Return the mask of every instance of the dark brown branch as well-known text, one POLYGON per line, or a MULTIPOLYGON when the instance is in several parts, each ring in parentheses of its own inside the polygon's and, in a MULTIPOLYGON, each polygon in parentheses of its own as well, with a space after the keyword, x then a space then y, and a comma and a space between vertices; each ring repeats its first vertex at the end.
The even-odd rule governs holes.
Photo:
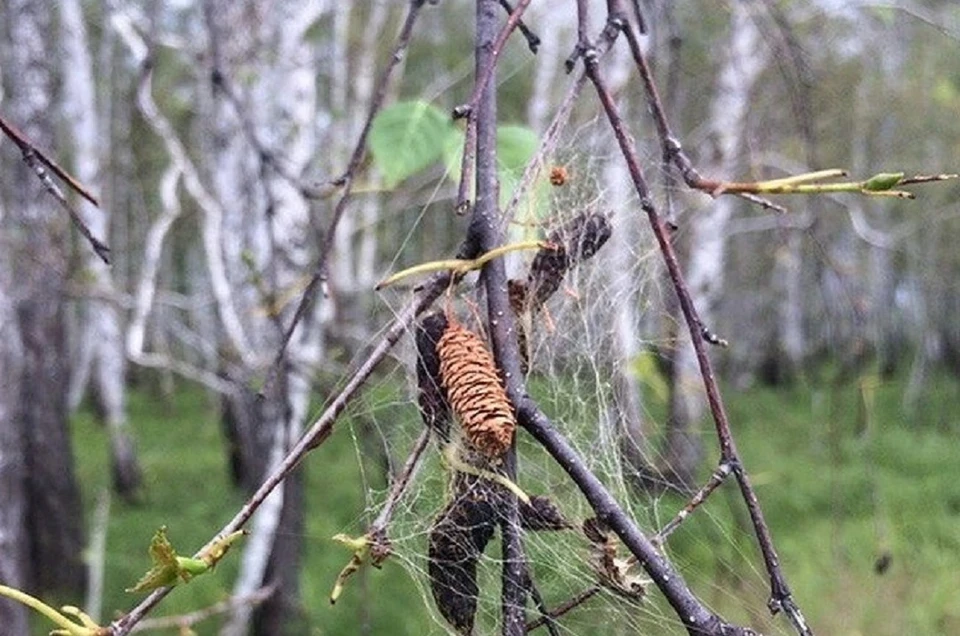
MULTIPOLYGON (((709 357, 706 351, 706 342, 703 335, 704 327, 695 308, 667 231, 653 203, 647 183, 640 166, 636 149, 617 107, 599 71, 597 58, 588 51, 583 55, 587 74, 594 86, 625 160, 640 201, 641 207, 647 216, 664 259, 689 331, 703 379, 709 407, 713 417, 721 451, 721 462, 731 464, 750 514, 771 583, 771 597, 769 606, 773 613, 784 609, 800 635, 812 634, 792 596, 782 572, 770 533, 749 478, 741 463, 709 357)), ((654 117, 665 153, 669 152, 678 166, 683 166, 685 157, 680 150, 680 145, 672 136, 653 80, 635 33, 622 21, 619 0, 611 0, 611 4, 618 9, 609 17, 609 23, 623 29, 626 34, 646 88, 649 108, 654 117)), ((699 176, 688 161, 681 169, 685 179, 699 176)))
MULTIPOLYGON (((275 379, 294 331, 315 299, 318 290, 327 280, 327 262, 334 247, 336 230, 350 200, 354 176, 362 161, 366 150, 366 141, 374 119, 384 102, 392 72, 403 58, 404 53, 409 44, 413 28, 426 0, 410 0, 410 7, 388 62, 378 79, 376 89, 363 127, 346 169, 342 175, 333 181, 334 186, 343 186, 343 191, 334 209, 333 215, 324 237, 313 273, 290 322, 283 336, 282 342, 268 370, 263 387, 257 394, 263 396, 268 392, 275 379)), ((321 196, 328 189, 323 187, 303 188, 304 197, 313 198, 321 196)))
POLYGON ((77 229, 104 263, 110 264, 109 256, 110 248, 104 243, 95 237, 78 212, 47 172, 47 168, 68 185, 72 189, 95 206, 99 207, 99 202, 86 188, 26 138, 24 134, 0 116, 0 128, 18 147, 27 166, 31 168, 47 191, 53 196, 64 209, 77 229))
MULTIPOLYGON (((475 245, 480 253, 489 251, 502 243, 504 233, 499 230, 499 190, 497 158, 497 112, 496 91, 491 88, 490 79, 494 76, 500 49, 530 0, 523 0, 497 34, 497 0, 478 0, 476 9, 475 90, 476 100, 472 103, 469 115, 476 128, 476 197, 466 239, 467 245, 475 245)), ((503 259, 495 259, 484 266, 482 277, 487 296, 488 321, 495 359, 503 378, 507 394, 513 404, 523 389, 516 335, 507 293, 507 283, 503 259)), ((512 494, 504 494, 500 524, 502 540, 501 600, 502 614, 501 631, 504 636, 523 636, 525 625, 526 586, 524 574, 525 562, 521 537, 517 497, 512 494)), ((504 459, 504 469, 509 479, 516 481, 516 451, 513 445, 504 459)))
POLYGON ((478 76, 469 102, 454 108, 452 115, 454 119, 467 117, 467 121, 461 165, 461 177, 458 189, 456 208, 457 214, 465 214, 469 209, 469 190, 473 177, 477 150, 476 109, 479 101, 485 92, 496 67, 496 62, 509 36, 518 25, 522 15, 532 0, 522 0, 514 9, 490 46, 491 63, 478 70, 478 76))
POLYGON ((752 630, 727 623, 707 608, 691 591, 680 574, 640 530, 599 479, 589 468, 587 463, 573 448, 531 398, 525 396, 517 406, 518 423, 538 441, 567 473, 584 495, 599 519, 616 534, 660 590, 690 634, 701 636, 745 636, 756 634, 752 630))

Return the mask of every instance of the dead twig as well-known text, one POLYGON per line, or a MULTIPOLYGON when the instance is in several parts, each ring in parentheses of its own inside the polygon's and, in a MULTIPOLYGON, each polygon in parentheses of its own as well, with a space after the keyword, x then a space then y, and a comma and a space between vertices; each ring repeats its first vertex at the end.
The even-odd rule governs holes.
POLYGON ((93 234, 80 215, 48 173, 48 169, 82 197, 98 208, 99 203, 96 197, 76 179, 27 139, 23 133, 0 116, 0 128, 20 149, 24 161, 34 172, 44 187, 66 211, 77 229, 104 263, 110 264, 110 248, 93 234))

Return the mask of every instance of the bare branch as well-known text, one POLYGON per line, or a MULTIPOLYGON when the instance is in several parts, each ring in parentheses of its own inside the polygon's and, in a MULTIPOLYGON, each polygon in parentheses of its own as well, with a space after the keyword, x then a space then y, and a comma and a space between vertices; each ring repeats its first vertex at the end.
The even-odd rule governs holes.
POLYGON ((551 620, 559 617, 576 608, 594 596, 601 591, 601 587, 595 585, 577 594, 554 609, 549 611, 543 616, 527 623, 526 628, 528 633, 533 631, 545 624, 549 625, 551 620))
POLYGON ((267 585, 248 595, 231 597, 200 610, 176 616, 169 616, 146 619, 134 626, 130 633, 162 630, 177 629, 182 632, 205 620, 221 614, 225 614, 230 612, 240 605, 247 605, 254 606, 258 605, 270 597, 275 592, 275 586, 267 585))
MULTIPOLYGON (((771 583, 770 608, 772 612, 785 611, 799 634, 813 634, 793 598, 782 572, 770 533, 749 478, 741 463, 706 347, 704 327, 694 306, 669 235, 652 201, 633 141, 599 71, 598 59, 588 51, 583 55, 587 73, 595 88, 626 162, 643 210, 647 216, 665 262, 688 328, 701 372, 711 413, 713 417, 721 449, 721 462, 731 464, 750 514, 771 583)), ((624 30, 647 92, 648 107, 653 115, 665 154, 673 158, 691 188, 701 180, 671 134, 659 96, 635 33, 622 19, 622 2, 611 0, 612 11, 607 23, 624 30)))
POLYGON ((110 264, 109 256, 110 248, 104 243, 95 237, 78 212, 47 173, 48 168, 75 191, 94 205, 99 207, 99 202, 87 189, 27 139, 22 133, 0 116, 0 128, 20 149, 24 161, 34 172, 44 187, 58 202, 68 214, 76 228, 89 243, 95 252, 106 264, 110 264))

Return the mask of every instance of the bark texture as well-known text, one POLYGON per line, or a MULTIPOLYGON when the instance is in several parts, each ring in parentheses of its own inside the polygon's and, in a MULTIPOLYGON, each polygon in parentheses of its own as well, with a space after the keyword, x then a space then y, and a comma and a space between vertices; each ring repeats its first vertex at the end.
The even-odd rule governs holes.
MULTIPOLYGON (((4 345, 4 376, 2 434, 10 442, 11 465, 3 469, 9 476, 4 486, 11 488, 10 515, 25 521, 22 534, 15 532, 10 536, 16 553, 9 556, 25 564, 23 583, 27 589, 37 592, 60 590, 79 596, 84 586, 82 514, 67 426, 68 361, 62 353, 67 347, 64 292, 67 279, 67 219, 25 163, 19 161, 7 171, 3 186, 5 216, 4 281, 8 283, 3 329, 14 341, 4 345), (23 503, 22 517, 16 510, 23 503), (23 481, 17 486, 19 472, 23 481)), ((49 149, 53 146, 50 96, 54 94, 54 76, 46 43, 50 41, 52 23, 49 8, 43 1, 11 0, 0 17, 3 28, 3 62, 8 99, 4 111, 36 146, 49 149)))

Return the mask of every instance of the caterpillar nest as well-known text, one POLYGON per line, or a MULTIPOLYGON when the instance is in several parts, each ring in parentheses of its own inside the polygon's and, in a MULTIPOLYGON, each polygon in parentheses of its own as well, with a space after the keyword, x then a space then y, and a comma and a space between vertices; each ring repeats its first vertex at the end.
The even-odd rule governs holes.
POLYGON ((526 297, 525 302, 530 304, 532 309, 539 310, 554 293, 559 289, 564 277, 573 266, 594 256, 610 237, 612 229, 606 214, 587 210, 548 234, 547 241, 556 247, 549 250, 543 249, 539 251, 532 262, 526 285, 526 297))
POLYGON ((466 438, 478 451, 490 458, 499 458, 507 451, 511 444, 516 426, 513 410, 499 377, 491 354, 480 337, 451 320, 449 325, 436 345, 439 356, 441 381, 453 410, 457 414, 466 438))
POLYGON ((422 418, 428 427, 436 433, 443 442, 449 442, 450 409, 440 376, 440 363, 437 347, 438 342, 449 325, 446 317, 439 311, 425 317, 416 327, 415 334, 417 353, 416 369, 418 388, 418 402, 422 418))
POLYGON ((467 635, 472 634, 477 607, 479 591, 477 569, 479 559, 494 533, 497 520, 497 500, 495 491, 484 482, 471 479, 462 478, 455 483, 455 496, 437 517, 429 533, 428 556, 428 569, 433 597, 441 614, 459 634, 467 635))

